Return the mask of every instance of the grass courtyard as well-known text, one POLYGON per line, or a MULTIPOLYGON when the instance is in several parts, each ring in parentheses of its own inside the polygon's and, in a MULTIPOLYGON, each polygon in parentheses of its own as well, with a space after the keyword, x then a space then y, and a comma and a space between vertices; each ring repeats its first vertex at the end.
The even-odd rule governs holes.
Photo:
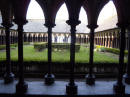
MULTIPOLYGON (((24 61, 45 61, 46 63, 47 59, 47 49, 46 49, 43 51, 39 52, 35 50, 33 45, 25 45, 24 48, 24 61)), ((118 63, 119 55, 106 52, 104 52, 94 51, 94 62, 97 63, 118 63)), ((52 61, 55 62, 69 62, 70 60, 70 51, 53 51, 52 54, 52 61)), ((88 63, 89 61, 89 48, 87 48, 83 46, 81 46, 79 52, 74 53, 76 54, 75 57, 75 61, 78 63, 88 63)), ((16 47, 15 49, 11 49, 11 60, 13 61, 17 61, 18 59, 18 48, 16 47)), ((6 51, 4 50, 0 50, 0 61, 2 61, 6 60, 6 51)), ((127 57, 125 57, 125 62, 127 62, 127 57)))

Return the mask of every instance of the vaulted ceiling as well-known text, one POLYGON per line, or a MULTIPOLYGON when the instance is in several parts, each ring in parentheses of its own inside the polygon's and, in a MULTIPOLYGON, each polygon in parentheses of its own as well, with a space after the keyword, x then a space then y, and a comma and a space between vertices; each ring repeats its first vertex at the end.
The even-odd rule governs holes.
MULTIPOLYGON (((68 10, 69 16, 69 20, 73 19, 70 17, 76 17, 77 21, 78 20, 78 16, 80 11, 80 7, 83 6, 87 14, 86 16, 88 17, 88 25, 91 26, 93 26, 92 25, 96 27, 97 26, 97 22, 99 14, 104 6, 110 1, 108 0, 35 0, 38 2, 42 9, 44 13, 45 19, 45 25, 47 26, 51 24, 52 25, 56 24, 55 23, 55 21, 56 15, 59 9, 65 1, 68 10)), ((13 18, 15 19, 15 23, 18 24, 22 23, 21 22, 25 23, 26 19, 26 16, 28 8, 30 1, 31 0, 0 0, 0 10, 2 14, 2 20, 3 25, 11 24, 13 18)), ((118 19, 118 24, 123 25, 129 25, 130 21, 130 11, 129 13, 130 7, 130 0, 113 0, 115 6, 117 11, 118 19)), ((34 7, 35 9, 35 6, 34 7)))

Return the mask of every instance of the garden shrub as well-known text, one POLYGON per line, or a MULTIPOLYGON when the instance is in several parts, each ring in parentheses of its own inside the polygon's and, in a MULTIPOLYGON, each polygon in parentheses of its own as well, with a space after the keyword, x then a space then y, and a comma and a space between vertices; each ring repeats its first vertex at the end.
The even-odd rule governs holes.
POLYGON ((30 42, 24 42, 23 45, 30 45, 30 42))
POLYGON ((42 51, 47 48, 47 43, 43 42, 39 43, 34 43, 34 49, 37 51, 42 51))
POLYGON ((52 50, 54 51, 58 51, 69 50, 70 48, 70 44, 68 43, 69 44, 65 43, 52 43, 52 50))
MULTIPOLYGON (((10 44, 10 48, 12 49, 17 47, 17 46, 16 42, 15 44, 10 44)), ((0 50, 5 50, 6 49, 6 45, 0 45, 0 50)))
MULTIPOLYGON (((52 49, 53 51, 57 51, 70 50, 70 43, 52 43, 52 49)), ((75 52, 78 52, 80 49, 80 44, 75 44, 75 52)))
POLYGON ((12 47, 17 47, 19 45, 16 43, 12 44, 9 45, 12 47))
MULTIPOLYGON (((120 54, 120 50, 116 48, 105 48, 106 51, 109 52, 116 54, 120 55, 118 54, 120 54)), ((126 49, 124 53, 126 55, 128 55, 128 51, 126 49)))
MULTIPOLYGON (((52 43, 52 51, 57 51, 70 50, 70 43, 52 43)), ((36 49, 38 51, 42 51, 47 48, 47 43, 40 42, 42 43, 34 43, 34 49, 36 49)), ((77 44, 75 46, 75 52, 78 52, 80 50, 80 46, 81 45, 77 44)))
MULTIPOLYGON (((87 48, 90 48, 90 43, 86 43, 88 44, 83 44, 81 45, 87 48)), ((94 44, 94 49, 98 48, 96 47, 98 46, 94 44)))
MULTIPOLYGON (((108 48, 103 46, 97 45, 96 46, 96 51, 106 52, 104 51, 112 53, 117 54, 119 55, 120 53, 120 49, 114 48, 108 48)), ((124 54, 125 52, 125 55, 128 55, 128 50, 125 50, 124 54)))
POLYGON ((83 44, 81 45, 87 48, 91 47, 90 46, 90 43, 86 43, 88 44, 83 44))
POLYGON ((105 47, 101 47, 100 50, 101 52, 105 52, 106 51, 105 47))
POLYGON ((80 48, 80 44, 76 44, 75 47, 75 52, 79 52, 80 48))
POLYGON ((96 49, 95 47, 96 51, 105 52, 105 47, 104 46, 96 45, 96 49))
POLYGON ((0 45, 0 50, 5 50, 6 49, 6 45, 0 45))

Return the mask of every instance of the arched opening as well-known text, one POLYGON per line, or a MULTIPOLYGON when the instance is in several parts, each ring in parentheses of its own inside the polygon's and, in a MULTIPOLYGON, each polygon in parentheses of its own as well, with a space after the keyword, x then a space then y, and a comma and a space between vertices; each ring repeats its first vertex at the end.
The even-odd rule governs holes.
POLYGON ((114 48, 112 47, 119 48, 115 46, 112 46, 116 43, 114 42, 118 42, 119 44, 119 38, 115 36, 114 35, 113 33, 117 32, 116 27, 117 29, 116 25, 117 21, 117 14, 115 6, 113 3, 113 1, 109 1, 103 8, 100 13, 98 19, 98 29, 97 27, 95 34, 95 38, 96 36, 98 40, 98 44, 95 43, 95 48, 96 48, 95 50, 96 52, 94 52, 94 62, 100 61, 109 62, 110 62, 110 59, 111 61, 111 62, 113 61, 114 62, 118 62, 118 57, 120 56, 116 55, 111 55, 113 53, 109 53, 106 49, 106 48, 110 49, 108 48, 114 48), (101 52, 104 55, 97 57, 96 57, 99 53, 97 52, 101 52), (111 58, 111 59, 109 57, 109 59, 107 58, 108 56, 109 55, 113 56, 111 58), (101 57, 104 56, 106 57, 101 57), (114 30, 111 30, 112 29, 114 30))
POLYGON ((76 28, 77 32, 76 30, 77 36, 76 38, 77 42, 76 44, 80 44, 80 47, 79 52, 76 52, 75 57, 76 62, 81 62, 82 63, 83 62, 88 63, 89 59, 89 55, 88 52, 89 48, 86 48, 85 45, 87 45, 86 40, 85 42, 86 38, 86 37, 83 36, 87 33, 89 33, 89 29, 87 27, 88 22, 86 13, 83 7, 81 7, 80 14, 79 15, 79 19, 81 22, 76 28))
MULTIPOLYGON (((60 7, 60 8, 57 13, 56 18, 56 22, 55 20, 56 25, 53 29, 53 33, 56 33, 55 37, 53 37, 54 39, 52 40, 56 40, 53 42, 56 42, 57 47, 52 46, 53 50, 52 48, 53 52, 52 50, 52 61, 55 62, 53 61, 57 62, 61 62, 62 59, 62 62, 69 62, 70 58, 70 55, 69 46, 67 46, 68 48, 62 50, 62 47, 60 50, 60 46, 62 43, 64 48, 65 48, 65 44, 64 44, 65 42, 64 41, 66 37, 65 36, 66 34, 70 32, 70 28, 68 24, 67 25, 66 20, 68 20, 68 13, 65 3, 60 7)), ((70 42, 68 41, 65 43, 67 44, 70 42)))
POLYGON ((26 19, 27 17, 28 22, 24 27, 24 32, 30 33, 29 35, 29 39, 31 40, 27 41, 31 43, 28 43, 32 45, 26 46, 25 44, 24 49, 24 61, 28 60, 28 58, 31 62, 32 60, 35 61, 47 61, 47 50, 37 51, 40 49, 36 49, 35 46, 36 45, 39 43, 40 43, 40 38, 38 34, 37 36, 37 32, 39 35, 39 31, 41 33, 45 33, 47 32, 47 28, 44 26, 45 20, 43 11, 41 7, 36 0, 31 0, 29 7, 28 8, 27 15, 26 19), (30 55, 33 53, 33 56, 30 55))
MULTIPOLYGON (((53 32, 64 33, 68 33, 70 29, 68 28, 70 28, 68 24, 67 25, 66 20, 68 20, 68 13, 65 3, 64 3, 58 11, 56 17, 56 25, 53 30, 53 32)), ((57 42, 58 42, 58 41, 57 40, 57 42)))
POLYGON ((27 15, 27 19, 44 19, 44 15, 42 10, 40 6, 35 0, 31 0, 30 4, 28 8, 27 15), (34 6, 35 6, 35 7, 34 8, 34 6))
POLYGON ((99 27, 95 30, 98 31, 102 31, 108 29, 115 28, 116 27, 117 19, 117 14, 115 6, 112 1, 109 1, 104 7, 101 11, 99 15, 98 22, 99 27))
POLYGON ((79 15, 79 19, 81 22, 82 23, 78 25, 77 28, 77 33, 89 33, 89 31, 87 27, 88 22, 86 13, 83 7, 81 7, 80 14, 79 15))

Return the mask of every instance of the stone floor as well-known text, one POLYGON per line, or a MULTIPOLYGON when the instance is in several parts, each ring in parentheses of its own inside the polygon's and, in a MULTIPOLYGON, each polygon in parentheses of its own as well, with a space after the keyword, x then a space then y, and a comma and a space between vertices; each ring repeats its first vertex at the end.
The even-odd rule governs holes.
MULTIPOLYGON (((31 95, 66 95, 66 85, 68 84, 68 80, 62 80, 64 79, 60 80, 60 79, 55 81, 55 83, 51 85, 45 85, 43 79, 26 79, 26 81, 28 84, 28 90, 26 94, 31 95)), ((75 82, 78 87, 78 95, 112 95, 114 94, 113 89, 113 84, 117 82, 113 80, 97 80, 95 84, 96 85, 90 86, 86 84, 85 85, 85 80, 83 80, 79 79, 81 80, 76 80, 75 82)), ((17 93, 15 91, 15 87, 17 83, 17 81, 16 79, 13 83, 9 84, 4 84, 4 83, 3 79, 0 79, 0 94, 4 93, 5 94, 13 94, 17 93)), ((125 84, 126 86, 126 91, 125 89, 126 94, 130 94, 130 85, 125 84)))

